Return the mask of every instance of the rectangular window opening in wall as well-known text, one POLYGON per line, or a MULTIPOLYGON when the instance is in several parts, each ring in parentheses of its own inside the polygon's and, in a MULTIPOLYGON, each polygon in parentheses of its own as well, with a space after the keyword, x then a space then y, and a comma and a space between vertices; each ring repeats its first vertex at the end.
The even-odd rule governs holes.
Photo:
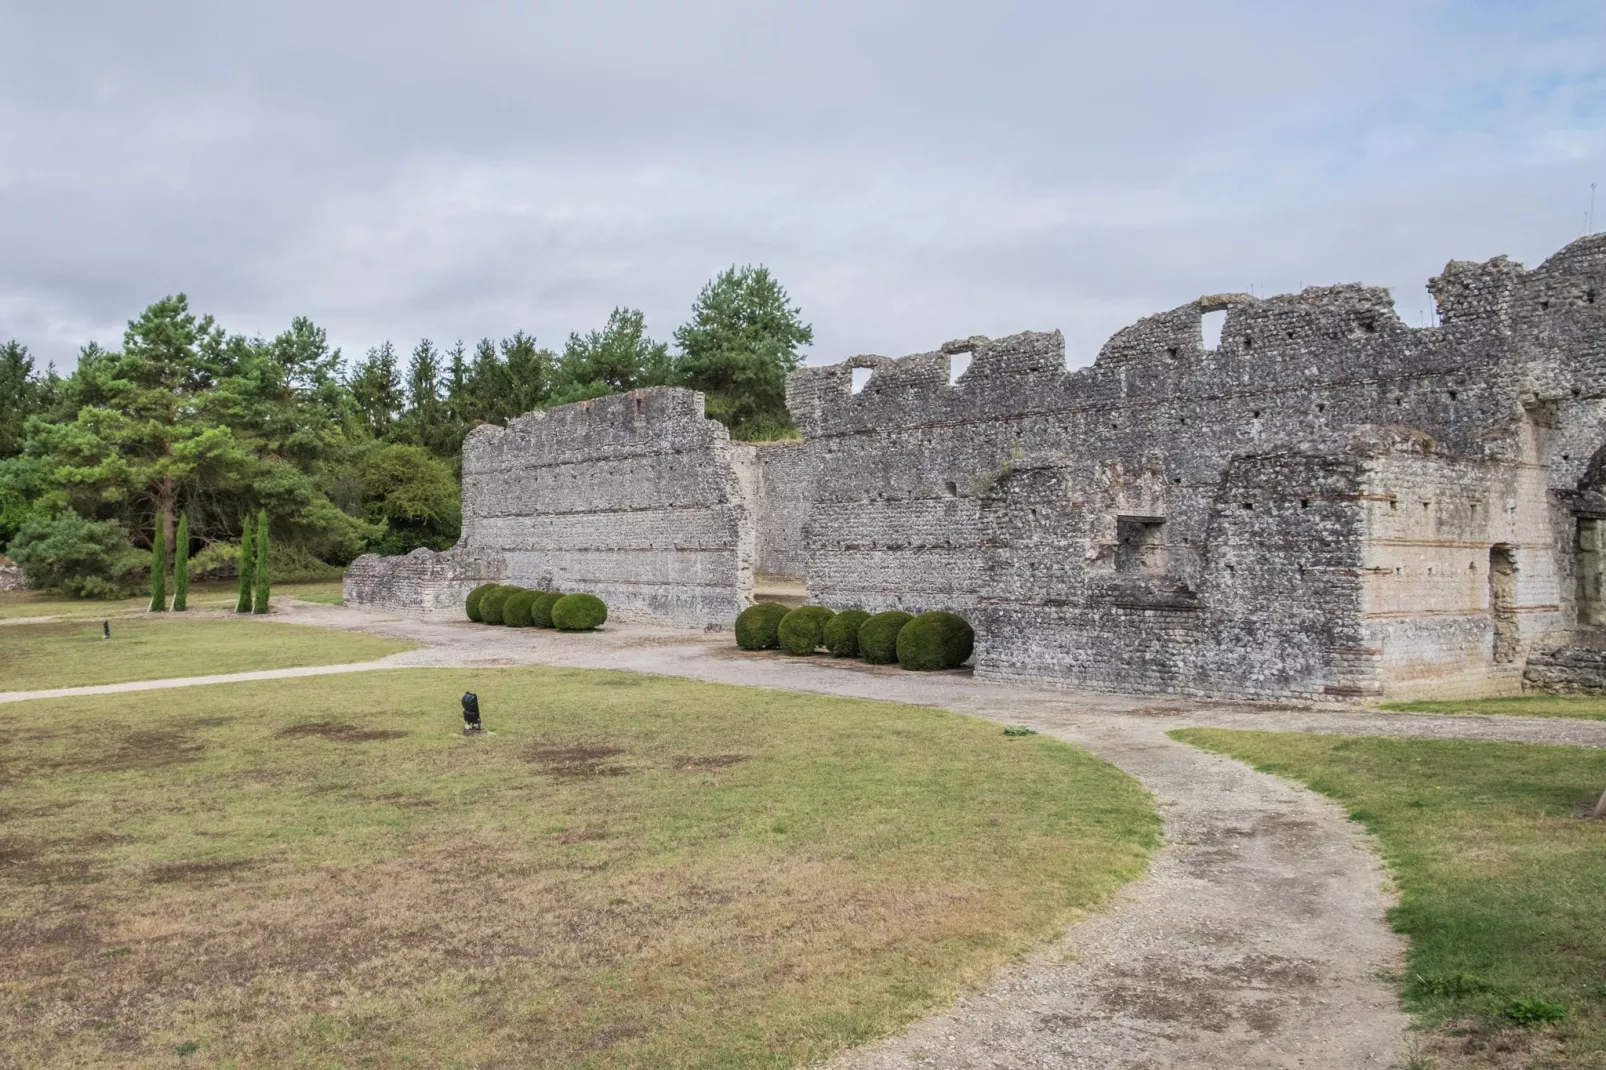
POLYGON ((850 394, 857 394, 862 391, 872 376, 873 370, 869 368, 855 368, 851 370, 850 394))
POLYGON ((1596 518, 1578 518, 1577 524, 1576 569, 1577 583, 1576 594, 1578 626, 1582 628, 1606 628, 1606 565, 1603 542, 1606 531, 1606 521, 1596 518))
POLYGON ((972 354, 957 354, 950 356, 948 381, 949 385, 955 385, 959 379, 970 367, 972 360, 972 354))
POLYGON ((1118 516, 1116 521, 1117 537, 1116 568, 1119 573, 1142 575, 1162 574, 1166 569, 1162 530, 1164 519, 1151 516, 1118 516))

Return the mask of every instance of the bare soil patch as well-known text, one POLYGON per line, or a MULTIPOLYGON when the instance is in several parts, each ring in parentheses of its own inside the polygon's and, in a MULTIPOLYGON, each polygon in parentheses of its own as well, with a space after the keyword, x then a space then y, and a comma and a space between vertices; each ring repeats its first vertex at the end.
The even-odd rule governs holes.
POLYGON ((629 767, 616 764, 609 764, 607 760, 626 753, 624 749, 616 747, 572 745, 568 746, 536 745, 526 750, 526 760, 540 767, 543 772, 559 778, 584 778, 624 776, 634 772, 629 767))
POLYGON ((311 722, 288 726, 275 733, 277 738, 318 738, 337 742, 354 743, 400 739, 407 735, 406 731, 362 728, 355 725, 339 722, 311 722))

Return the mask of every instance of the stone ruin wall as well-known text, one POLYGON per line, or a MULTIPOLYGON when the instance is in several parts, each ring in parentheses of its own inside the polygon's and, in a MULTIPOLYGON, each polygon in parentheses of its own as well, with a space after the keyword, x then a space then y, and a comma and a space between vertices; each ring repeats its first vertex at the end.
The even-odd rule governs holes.
POLYGON ((503 429, 479 428, 465 445, 464 538, 451 552, 358 560, 347 577, 352 603, 457 616, 467 589, 491 579, 599 593, 618 617, 725 628, 750 598, 753 571, 805 576, 812 600, 837 608, 957 609, 978 624, 978 675, 1097 688, 1324 700, 1516 689, 1524 674, 1573 673, 1580 618, 1597 619, 1606 637, 1606 604, 1580 611, 1577 591, 1606 581, 1606 399, 1606 236, 1577 241, 1531 272, 1506 260, 1451 264, 1432 284, 1441 324, 1416 330, 1399 321, 1387 290, 1346 284, 1268 298, 1220 294, 1144 319, 1112 336, 1091 367, 1069 372, 1058 332, 970 339, 897 360, 870 355, 793 374, 787 397, 804 442, 732 445, 693 392, 662 388, 526 415, 503 429), (1600 554, 1579 565, 1580 517, 1600 519, 1600 554), (1205 348, 1200 318, 1225 311, 1220 345, 1205 348), (964 353, 970 366, 950 383, 950 361, 964 353), (862 391, 851 388, 854 368, 873 371, 862 391))
POLYGON ((1525 653, 1570 629, 1575 612, 1564 567, 1575 519, 1564 499, 1606 437, 1602 351, 1606 238, 1579 241, 1531 273, 1501 258, 1481 265, 1453 263, 1433 283, 1442 325, 1412 330, 1397 318, 1386 290, 1347 284, 1265 299, 1222 294, 1146 319, 1114 335, 1092 367, 1068 373, 1058 333, 969 340, 899 360, 868 356, 794 374, 788 401, 815 458, 815 489, 804 540, 810 598, 834 606, 953 608, 976 618, 979 675, 1131 690, 1330 699, 1518 686, 1525 653), (1517 663, 1494 663, 1488 552, 1494 543, 1510 545, 1518 563, 1511 594, 1517 663), (1204 348, 1201 315, 1226 310, 1220 345, 1204 348), (1380 513, 1390 500, 1431 503, 1425 513, 1380 513), (969 351, 970 367, 950 385, 950 357, 969 351), (855 367, 874 369, 860 393, 850 387, 855 367))
POLYGON ((724 628, 750 600, 754 554, 753 527, 725 427, 704 417, 702 394, 688 390, 658 387, 527 414, 502 427, 483 425, 468 435, 463 452, 463 535, 457 546, 439 554, 421 550, 400 558, 362 557, 347 571, 347 603, 460 618, 465 594, 480 582, 502 581, 532 588, 593 593, 607 602, 611 618, 724 628))

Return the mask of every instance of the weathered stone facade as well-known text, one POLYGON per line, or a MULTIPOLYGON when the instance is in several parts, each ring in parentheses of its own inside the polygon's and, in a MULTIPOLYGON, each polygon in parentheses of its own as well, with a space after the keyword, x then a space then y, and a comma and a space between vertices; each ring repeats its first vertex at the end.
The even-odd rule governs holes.
POLYGON ((1261 299, 1237 293, 1204 298, 1118 331, 1090 367, 1068 372, 1058 332, 969 339, 897 360, 872 355, 796 372, 787 399, 805 442, 733 447, 701 417, 701 401, 687 391, 655 390, 522 418, 506 431, 480 429, 465 452, 465 535, 439 576, 434 559, 360 562, 357 600, 436 610, 485 577, 574 586, 559 571, 609 584, 619 595, 642 583, 657 593, 633 600, 631 611, 659 619, 721 626, 746 598, 752 570, 804 574, 812 600, 834 607, 955 609, 978 625, 977 673, 984 676, 1096 688, 1326 700, 1518 690, 1531 652, 1569 665, 1566 647, 1606 631, 1606 235, 1577 241, 1531 272, 1501 257, 1483 264, 1453 262, 1430 284, 1441 313, 1438 327, 1406 327, 1385 290, 1350 284, 1261 299), (562 435, 565 470, 587 483, 560 492, 563 521, 551 522, 541 507, 551 493, 516 490, 552 464, 553 431, 581 423, 588 432, 562 435), (1205 348, 1201 317, 1225 311, 1220 344, 1205 348), (690 493, 674 523, 656 500, 690 493), (611 467, 620 442, 635 452, 623 471, 611 467), (855 391, 855 369, 872 372, 855 391))
POLYGON ((463 535, 458 545, 442 554, 423 550, 398 558, 360 557, 347 572, 347 603, 434 615, 460 616, 466 593, 479 583, 499 580, 533 588, 592 593, 605 600, 612 618, 725 627, 748 602, 752 586, 753 528, 725 427, 704 417, 702 395, 688 390, 659 387, 519 416, 505 428, 483 425, 469 435, 463 450, 463 535))

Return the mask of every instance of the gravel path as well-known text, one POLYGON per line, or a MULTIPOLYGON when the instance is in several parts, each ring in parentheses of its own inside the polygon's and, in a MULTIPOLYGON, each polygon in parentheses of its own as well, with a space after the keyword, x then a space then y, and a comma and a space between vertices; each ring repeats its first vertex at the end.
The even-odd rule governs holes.
POLYGON ((895 1038, 849 1053, 832 1065, 844 1070, 897 1068, 1270 1067, 1342 1068, 1398 1065, 1407 1023, 1386 976, 1402 967, 1404 943, 1382 920, 1391 901, 1387 878, 1360 831, 1331 801, 1279 779, 1168 739, 1167 730, 1192 725, 1305 732, 1506 740, 1606 747, 1606 722, 1423 715, 1255 706, 1009 687, 977 681, 966 674, 913 674, 855 663, 736 652, 727 638, 624 623, 592 636, 487 628, 290 602, 271 619, 390 635, 426 645, 369 663, 0 695, 0 702, 416 666, 463 667, 537 664, 628 670, 718 682, 937 706, 1031 727, 1089 749, 1134 776, 1156 796, 1168 841, 1145 876, 1123 889, 1109 909, 1078 924, 1056 945, 1006 970, 954 1007, 895 1038))

